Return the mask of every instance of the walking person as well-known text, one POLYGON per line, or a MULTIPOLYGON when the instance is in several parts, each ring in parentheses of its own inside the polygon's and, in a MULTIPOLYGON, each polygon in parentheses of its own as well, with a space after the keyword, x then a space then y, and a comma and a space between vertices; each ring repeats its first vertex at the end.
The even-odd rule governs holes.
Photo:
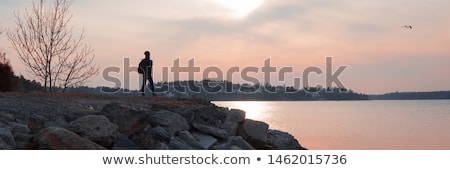
POLYGON ((153 83, 152 72, 153 62, 150 58, 150 53, 149 51, 145 51, 144 53, 145 57, 144 60, 143 58, 139 64, 138 72, 143 75, 143 82, 140 93, 141 91, 142 96, 145 96, 145 87, 147 83, 147 79, 148 80, 152 96, 155 96, 154 81, 153 83))

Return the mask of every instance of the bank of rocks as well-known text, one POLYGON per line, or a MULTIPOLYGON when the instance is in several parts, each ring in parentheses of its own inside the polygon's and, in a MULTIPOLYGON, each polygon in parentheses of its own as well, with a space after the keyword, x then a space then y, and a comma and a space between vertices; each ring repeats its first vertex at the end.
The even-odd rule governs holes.
POLYGON ((241 110, 222 108, 208 102, 203 101, 157 98, 115 98, 71 96, 31 95, 26 94, 18 95, 9 95, 1 94, 0 99, 0 126, 0 149, 72 149, 83 150, 104 149, 125 150, 129 149, 134 150, 154 149, 159 150, 167 149, 176 150, 204 150, 208 149, 221 150, 231 150, 276 149, 283 150, 304 149, 294 137, 288 133, 276 130, 270 129, 268 124, 260 121, 246 119, 245 112, 241 110), (38 100, 42 103, 33 103, 38 100), (21 102, 23 107, 18 107, 21 102))

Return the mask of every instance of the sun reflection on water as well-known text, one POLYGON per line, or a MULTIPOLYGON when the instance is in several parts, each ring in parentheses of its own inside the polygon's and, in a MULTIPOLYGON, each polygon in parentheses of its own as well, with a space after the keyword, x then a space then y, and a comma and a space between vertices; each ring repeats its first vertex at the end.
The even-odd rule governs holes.
POLYGON ((267 113, 266 115, 268 108, 264 103, 265 102, 251 101, 247 101, 243 102, 242 101, 238 102, 231 102, 227 103, 228 107, 232 109, 238 109, 242 110, 246 112, 246 117, 247 119, 260 120, 262 121, 267 118, 267 113))

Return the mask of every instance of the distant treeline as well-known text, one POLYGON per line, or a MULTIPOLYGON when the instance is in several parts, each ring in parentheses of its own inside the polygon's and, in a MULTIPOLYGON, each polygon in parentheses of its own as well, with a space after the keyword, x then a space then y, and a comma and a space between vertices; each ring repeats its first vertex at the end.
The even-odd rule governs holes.
MULTIPOLYGON (((369 96, 361 93, 357 93, 349 89, 333 87, 326 88, 316 87, 312 87, 300 89, 288 86, 273 86, 269 84, 261 85, 257 84, 253 85, 245 84, 237 84, 227 81, 219 81, 204 80, 200 81, 185 81, 159 82, 155 84, 155 90, 157 95, 161 96, 179 98, 195 98, 208 100, 223 101, 239 100, 282 101, 316 100, 368 100, 369 96)), ((100 94, 118 96, 135 96, 140 95, 138 90, 132 90, 114 87, 92 87, 83 86, 79 87, 68 87, 65 92, 73 93, 100 94)), ((25 92, 42 91, 43 89, 42 85, 38 82, 25 79, 22 75, 18 77, 15 77, 16 87, 14 91, 25 92)), ((54 92, 62 92, 64 89, 55 87, 54 92)))
MULTIPOLYGON (((328 88, 314 87, 299 89, 288 86, 273 86, 269 84, 262 85, 258 84, 253 85, 245 84, 238 84, 227 81, 221 81, 204 80, 200 81, 184 81, 162 82, 155 83, 155 90, 158 95, 162 96, 180 98, 196 98, 208 100, 221 101, 246 100, 273 101, 288 101, 311 100, 368 100, 368 95, 357 93, 351 90, 344 88, 330 87, 328 88)), ((132 90, 132 91, 125 89, 105 87, 98 87, 94 90, 113 95, 136 95, 137 90, 132 90)), ((82 90, 79 88, 77 89, 68 89, 69 93, 71 90, 72 92, 82 90)))
POLYGON ((381 95, 372 95, 371 94, 370 99, 375 100, 410 100, 429 99, 450 99, 450 91, 434 91, 430 92, 399 92, 389 93, 381 95))

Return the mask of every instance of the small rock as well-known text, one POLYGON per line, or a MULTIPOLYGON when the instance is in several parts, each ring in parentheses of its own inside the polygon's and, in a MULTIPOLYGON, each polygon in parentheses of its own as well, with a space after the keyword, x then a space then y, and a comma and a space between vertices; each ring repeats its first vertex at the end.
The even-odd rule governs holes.
POLYGON ((66 129, 57 127, 49 127, 39 134, 37 138, 37 141, 39 145, 39 149, 50 150, 101 150, 106 149, 98 144, 80 136, 66 129))
POLYGON ((0 127, 0 150, 11 150, 16 148, 16 143, 12 134, 9 129, 0 127))
POLYGON ((111 147, 116 140, 119 133, 117 125, 112 123, 103 115, 88 115, 79 118, 70 123, 69 130, 74 132, 105 147, 111 147))
POLYGON ((265 149, 266 145, 268 128, 269 126, 268 124, 260 121, 258 121, 247 119, 241 125, 238 132, 239 135, 257 149, 265 149))

